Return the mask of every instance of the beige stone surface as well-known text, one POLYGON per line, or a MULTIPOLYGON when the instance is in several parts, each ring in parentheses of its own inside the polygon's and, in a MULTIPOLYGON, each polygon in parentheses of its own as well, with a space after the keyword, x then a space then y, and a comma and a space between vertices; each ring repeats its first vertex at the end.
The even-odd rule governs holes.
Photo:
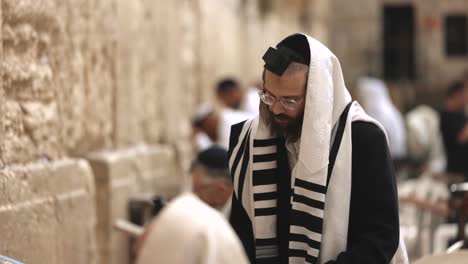
POLYGON ((61 153, 59 130, 60 128, 56 98, 56 87, 53 81, 53 73, 49 59, 49 53, 52 48, 51 38, 58 25, 53 1, 49 0, 25 1, 4 0, 2 4, 2 38, 3 54, 2 58, 3 102, 2 107, 4 111, 2 120, 3 136, 0 141, 2 159, 5 163, 26 161, 43 157, 58 158, 61 153))
POLYGON ((110 228, 117 217, 127 218, 127 198, 142 192, 151 192, 174 196, 186 182, 192 156, 190 119, 196 106, 203 101, 214 102, 214 87, 219 78, 232 75, 245 84, 259 80, 263 63, 261 58, 266 48, 292 32, 309 30, 325 37, 325 4, 308 4, 306 0, 274 1, 270 12, 262 14, 257 0, 198 0, 140 0, 1 0, 0 53, 2 57, 0 87, 0 166, 6 164, 6 168, 0 170, 0 213, 1 253, 17 257, 28 263, 41 263, 45 253, 51 263, 128 263, 127 238, 110 228), (79 156, 88 158, 93 174, 84 162, 62 159, 79 156), (8 245, 3 237, 14 241, 8 245), (71 234, 76 240, 66 239, 71 234), (309 17, 309 11, 317 12, 309 17))
POLYGON ((159 139, 161 127, 159 112, 160 103, 163 99, 159 96, 164 88, 159 85, 159 81, 167 72, 164 61, 160 59, 164 38, 156 39, 156 35, 162 37, 160 30, 162 19, 157 12, 164 1, 135 1, 115 0, 117 10, 116 15, 116 46, 116 69, 115 119, 116 123, 115 132, 115 139, 117 146, 126 146, 146 141, 156 143, 159 139))
POLYGON ((243 52, 241 48, 242 35, 241 28, 241 15, 238 11, 241 7, 241 2, 234 0, 221 1, 213 0, 203 0, 199 2, 199 12, 200 20, 199 24, 200 44, 199 43, 200 60, 199 64, 200 68, 200 86, 202 87, 203 99, 212 101, 217 81, 221 78, 226 77, 240 77, 241 70, 245 63, 241 60, 243 52))
POLYGON ((50 58, 53 63, 56 83, 59 87, 57 95, 60 108, 61 132, 63 146, 69 154, 76 155, 82 154, 92 150, 111 147, 114 122, 113 117, 113 100, 115 83, 113 70, 115 53, 114 48, 115 44, 114 37, 113 15, 115 8, 112 1, 90 1, 86 0, 68 1, 55 0, 57 18, 60 22, 59 27, 55 35, 54 47, 50 58))
POLYGON ((141 145, 133 148, 107 152, 94 153, 89 155, 88 159, 93 170, 95 179, 97 199, 98 236, 98 250, 101 263, 128 263, 129 257, 128 253, 129 245, 128 237, 121 233, 113 230, 112 226, 116 219, 120 218, 128 219, 127 204, 130 197, 143 193, 162 194, 168 196, 172 196, 179 192, 183 178, 174 169, 175 159, 174 152, 169 146, 149 146, 141 145))
POLYGON ((9 166, 0 170, 0 250, 2 254, 18 259, 25 263, 50 263, 54 264, 71 263, 98 263, 96 251, 96 219, 94 198, 95 193, 91 170, 84 160, 63 160, 52 162, 42 160, 25 166, 21 165, 9 166))

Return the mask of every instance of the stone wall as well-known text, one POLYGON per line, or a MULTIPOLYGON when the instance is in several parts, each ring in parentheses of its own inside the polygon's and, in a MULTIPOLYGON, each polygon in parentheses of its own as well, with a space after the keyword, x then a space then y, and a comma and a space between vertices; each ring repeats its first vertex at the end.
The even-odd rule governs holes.
POLYGON ((314 34, 323 40, 327 39, 327 0, 304 1, 218 0, 98 0, 1 0, 0 11, 0 54, 1 58, 0 104, 0 253, 31 263, 128 263, 128 239, 110 227, 117 218, 127 218, 127 199, 143 192, 175 196, 188 181, 188 168, 192 158, 190 116, 197 105, 204 101, 214 102, 214 87, 219 78, 232 75, 246 85, 259 80, 263 64, 261 57, 266 49, 294 31, 302 31, 314 34))

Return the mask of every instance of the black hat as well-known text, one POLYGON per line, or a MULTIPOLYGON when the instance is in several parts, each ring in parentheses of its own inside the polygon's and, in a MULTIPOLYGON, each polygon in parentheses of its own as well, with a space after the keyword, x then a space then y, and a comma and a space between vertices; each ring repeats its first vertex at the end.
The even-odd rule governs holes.
POLYGON ((267 51, 262 58, 265 62, 265 68, 269 70, 277 75, 281 76, 287 68, 291 62, 296 62, 310 66, 310 49, 308 41, 306 36, 302 34, 294 34, 287 37, 277 44, 276 49, 270 47, 267 51))
POLYGON ((217 146, 212 146, 207 149, 200 152, 197 156, 197 161, 204 166, 211 169, 219 169, 221 170, 228 169, 228 157, 227 152, 224 148, 217 146))

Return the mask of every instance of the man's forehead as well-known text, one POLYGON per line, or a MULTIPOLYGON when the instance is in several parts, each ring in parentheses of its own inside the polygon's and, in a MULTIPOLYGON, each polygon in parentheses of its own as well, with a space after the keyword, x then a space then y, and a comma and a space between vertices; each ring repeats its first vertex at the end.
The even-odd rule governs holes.
POLYGON ((265 72, 264 88, 271 92, 271 91, 284 93, 288 92, 293 93, 302 93, 305 89, 306 80, 307 76, 306 76, 305 72, 297 71, 286 74, 279 76, 273 73, 266 69, 265 72))

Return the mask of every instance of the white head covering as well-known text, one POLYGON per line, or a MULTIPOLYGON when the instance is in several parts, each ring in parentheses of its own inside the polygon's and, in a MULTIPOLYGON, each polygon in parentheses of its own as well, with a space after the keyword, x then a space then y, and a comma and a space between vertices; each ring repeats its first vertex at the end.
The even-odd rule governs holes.
POLYGON ((151 225, 151 230, 142 248, 137 260, 136 264, 218 264, 222 263, 231 264, 247 264, 248 262, 240 242, 229 224, 220 213, 206 205, 194 195, 190 193, 186 193, 177 198, 166 207, 151 225))
POLYGON ((427 105, 420 105, 407 113, 406 117, 408 154, 411 157, 417 159, 423 159, 428 161, 432 172, 443 172, 446 164, 445 155, 439 125, 439 113, 427 105))
POLYGON ((387 87, 384 82, 376 78, 368 77, 361 77, 357 83, 357 89, 359 98, 362 106, 368 114, 382 124, 386 131, 389 142, 389 149, 393 159, 404 158, 406 154, 406 139, 404 122, 403 117, 399 110, 394 106, 388 93, 387 87))

